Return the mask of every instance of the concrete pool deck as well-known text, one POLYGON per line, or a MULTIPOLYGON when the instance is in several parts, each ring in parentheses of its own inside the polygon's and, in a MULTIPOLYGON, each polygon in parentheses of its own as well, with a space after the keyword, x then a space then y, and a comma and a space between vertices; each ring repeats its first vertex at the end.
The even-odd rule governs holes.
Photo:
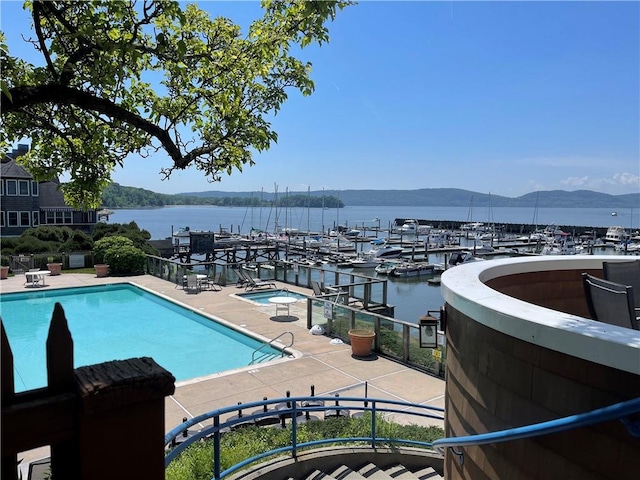
MULTIPOLYGON (((128 277, 112 277, 98 278, 91 274, 64 274, 46 278, 46 287, 35 289, 25 287, 23 274, 0 281, 0 293, 38 291, 69 287, 78 287, 111 283, 130 282, 155 292, 217 319, 270 339, 290 330, 296 339, 292 348, 300 352, 297 356, 185 382, 177 382, 175 394, 166 399, 165 432, 182 422, 183 417, 190 418, 221 407, 260 400, 264 397, 273 398, 285 397, 287 390, 294 396, 310 395, 310 385, 315 385, 315 395, 364 396, 365 382, 368 382, 368 397, 399 400, 443 408, 445 385, 443 380, 381 357, 365 361, 352 358, 350 345, 345 344, 333 345, 327 336, 310 335, 306 327, 306 302, 299 302, 291 306, 289 317, 275 315, 275 305, 261 305, 238 298, 235 294, 245 291, 233 284, 222 287, 221 291, 203 291, 197 294, 190 294, 170 282, 148 275, 128 277)), ((444 426, 442 421, 395 414, 393 420, 402 423, 444 426)), ((277 282, 278 287, 311 295, 311 290, 277 282)), ((24 463, 46 456, 35 452, 25 455, 24 463)))

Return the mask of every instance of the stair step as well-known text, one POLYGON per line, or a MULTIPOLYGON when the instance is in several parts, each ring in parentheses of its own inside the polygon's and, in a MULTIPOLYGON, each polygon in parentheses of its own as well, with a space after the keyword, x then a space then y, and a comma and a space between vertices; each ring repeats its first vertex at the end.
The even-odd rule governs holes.
POLYGON ((304 480, 336 480, 335 478, 323 472, 316 469, 306 476, 304 480))
POLYGON ((351 469, 345 465, 341 465, 333 471, 331 472, 331 476, 337 480, 366 480, 366 477, 364 477, 359 473, 351 469))
POLYGON ((394 466, 388 467, 385 471, 385 473, 395 480, 418 480, 416 476, 408 469, 403 465, 399 464, 394 466))
POLYGON ((427 467, 413 473, 414 476, 419 480, 443 480, 444 478, 437 473, 432 467, 427 467))
POLYGON ((369 463, 359 469, 358 471, 363 477, 378 480, 393 480, 393 478, 388 475, 381 469, 377 465, 369 463))

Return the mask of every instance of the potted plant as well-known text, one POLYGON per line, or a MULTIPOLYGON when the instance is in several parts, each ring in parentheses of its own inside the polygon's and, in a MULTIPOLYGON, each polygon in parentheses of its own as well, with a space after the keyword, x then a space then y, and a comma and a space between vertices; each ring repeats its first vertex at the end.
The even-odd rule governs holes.
POLYGON ((50 275, 52 276, 61 274, 62 264, 63 263, 58 262, 54 262, 54 257, 50 255, 47 259, 47 270, 51 271, 50 275))
POLYGON ((355 357, 367 357, 371 355, 373 341, 376 335, 373 330, 363 329, 353 329, 348 331, 348 333, 352 350, 352 355, 355 357))
POLYGON ((108 276, 109 270, 109 265, 107 264, 95 264, 94 267, 96 275, 96 277, 104 277, 108 276))
POLYGON ((7 279, 8 277, 8 273, 9 269, 8 260, 4 255, 1 259, 0 274, 0 279, 7 279))

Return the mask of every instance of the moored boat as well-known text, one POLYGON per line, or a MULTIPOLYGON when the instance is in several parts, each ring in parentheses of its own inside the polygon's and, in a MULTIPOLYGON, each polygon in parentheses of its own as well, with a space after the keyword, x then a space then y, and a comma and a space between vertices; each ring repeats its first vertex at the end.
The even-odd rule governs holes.
POLYGON ((395 261, 385 261, 377 265, 375 268, 376 273, 382 275, 389 275, 399 264, 399 262, 395 261))
POLYGON ((402 254, 404 250, 402 247, 398 246, 389 245, 387 242, 381 245, 373 248, 368 252, 380 259, 385 258, 397 258, 402 254))
POLYGON ((436 264, 426 263, 406 262, 400 264, 393 269, 389 274, 389 275, 397 277, 408 277, 434 274, 436 267, 436 264))
POLYGON ((607 231, 604 238, 605 243, 619 243, 625 241, 629 236, 624 227, 620 226, 610 226, 607 231))

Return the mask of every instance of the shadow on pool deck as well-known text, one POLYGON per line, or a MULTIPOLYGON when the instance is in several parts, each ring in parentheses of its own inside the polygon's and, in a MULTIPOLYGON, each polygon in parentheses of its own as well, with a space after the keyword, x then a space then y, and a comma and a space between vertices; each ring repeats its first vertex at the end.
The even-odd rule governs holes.
MULTIPOLYGON (((65 274, 46 278, 48 289, 85 286, 111 283, 130 282, 153 291, 243 330, 271 339, 286 331, 291 331, 295 337, 293 348, 300 353, 294 358, 281 359, 203 378, 176 383, 176 393, 166 400, 165 431, 169 430, 182 422, 183 417, 192 417, 217 408, 269 398, 285 397, 287 390, 294 396, 310 395, 311 384, 315 386, 315 395, 365 396, 364 382, 368 382, 368 396, 372 398, 389 398, 443 408, 445 384, 442 380, 409 368, 399 363, 380 357, 367 361, 351 357, 350 345, 344 344, 331 344, 329 337, 310 334, 306 327, 306 302, 292 304, 290 315, 282 322, 284 316, 274 317, 275 305, 261 305, 241 300, 233 295, 243 290, 231 285, 223 287, 221 291, 203 291, 196 295, 190 295, 172 283, 148 275, 115 278, 111 277, 98 278, 90 274, 65 274)), ((0 293, 25 291, 23 276, 17 276, 0 281, 0 293)), ((407 415, 394 415, 395 422, 442 425, 441 421, 414 417, 407 415)), ((41 449, 24 455, 25 463, 44 456, 41 449)), ((310 295, 311 290, 278 283, 279 287, 310 295)))

